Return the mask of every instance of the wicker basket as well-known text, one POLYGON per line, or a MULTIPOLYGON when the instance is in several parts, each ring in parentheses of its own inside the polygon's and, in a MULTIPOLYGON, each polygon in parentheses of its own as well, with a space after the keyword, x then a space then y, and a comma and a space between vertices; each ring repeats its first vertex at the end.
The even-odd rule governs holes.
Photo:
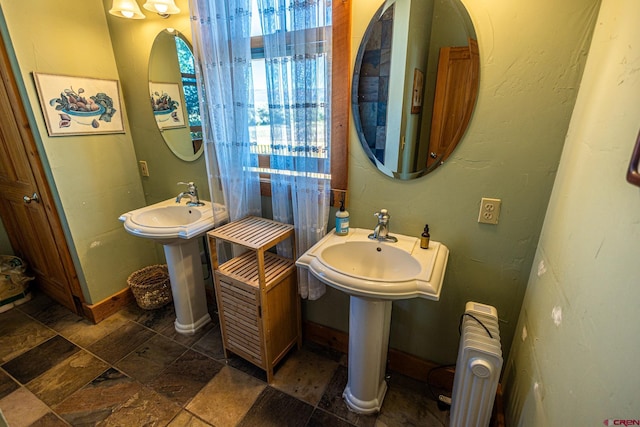
POLYGON ((153 265, 144 268, 133 273, 128 277, 127 282, 131 289, 138 305, 142 308, 148 310, 160 308, 172 301, 172 295, 171 291, 167 265, 153 265))

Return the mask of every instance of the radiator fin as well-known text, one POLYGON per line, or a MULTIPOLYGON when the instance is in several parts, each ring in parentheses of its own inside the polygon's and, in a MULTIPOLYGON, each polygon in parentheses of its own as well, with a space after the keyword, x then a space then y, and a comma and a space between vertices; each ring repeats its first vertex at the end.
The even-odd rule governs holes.
POLYGON ((461 325, 461 335, 454 379, 450 423, 450 427, 487 427, 489 424, 503 361, 500 339, 497 309, 493 307, 475 302, 467 302, 461 325))

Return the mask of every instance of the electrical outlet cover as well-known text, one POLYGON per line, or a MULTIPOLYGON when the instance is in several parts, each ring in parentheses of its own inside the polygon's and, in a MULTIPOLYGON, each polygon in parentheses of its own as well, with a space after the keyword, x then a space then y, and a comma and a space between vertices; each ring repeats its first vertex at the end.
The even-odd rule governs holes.
POLYGON ((501 208, 501 199, 489 198, 482 198, 480 208, 478 219, 478 223, 493 224, 498 224, 499 217, 501 208))

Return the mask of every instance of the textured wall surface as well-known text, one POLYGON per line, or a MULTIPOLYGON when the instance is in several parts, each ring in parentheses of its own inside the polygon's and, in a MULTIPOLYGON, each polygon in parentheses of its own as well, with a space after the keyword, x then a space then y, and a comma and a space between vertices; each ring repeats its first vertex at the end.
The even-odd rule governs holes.
POLYGON ((513 351, 505 370, 506 382, 508 425, 545 426, 601 425, 606 420, 612 420, 607 425, 622 425, 615 420, 633 420, 635 426, 640 422, 640 375, 637 368, 640 328, 637 315, 640 271, 638 242, 640 238, 640 189, 626 182, 625 176, 639 128, 640 102, 640 28, 636 23, 640 12, 640 3, 633 0, 603 0, 579 93, 530 277, 513 345, 513 351))

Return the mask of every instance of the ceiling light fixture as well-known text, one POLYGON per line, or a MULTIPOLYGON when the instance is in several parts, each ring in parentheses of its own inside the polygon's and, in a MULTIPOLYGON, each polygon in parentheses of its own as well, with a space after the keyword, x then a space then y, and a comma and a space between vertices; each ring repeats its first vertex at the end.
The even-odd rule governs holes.
POLYGON ((113 0, 112 7, 109 11, 110 14, 120 17, 131 19, 145 19, 145 15, 141 11, 138 5, 135 0, 113 0))
POLYGON ((161 17, 166 18, 170 15, 179 13, 180 9, 175 4, 174 0, 147 0, 143 7, 147 10, 158 13, 161 17))

